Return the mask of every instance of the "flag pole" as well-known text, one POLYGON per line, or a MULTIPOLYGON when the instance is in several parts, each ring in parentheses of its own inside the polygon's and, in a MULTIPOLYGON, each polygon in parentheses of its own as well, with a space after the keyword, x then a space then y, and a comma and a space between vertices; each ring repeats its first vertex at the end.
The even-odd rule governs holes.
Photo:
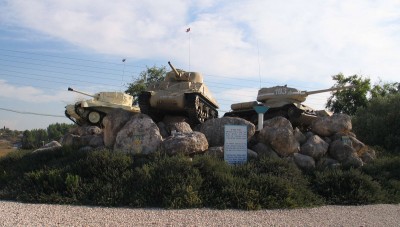
POLYGON ((186 29, 186 33, 189 33, 189 57, 188 55, 189 61, 189 68, 188 66, 190 72, 190 56, 191 52, 190 54, 191 44, 191 40, 190 27, 186 29))

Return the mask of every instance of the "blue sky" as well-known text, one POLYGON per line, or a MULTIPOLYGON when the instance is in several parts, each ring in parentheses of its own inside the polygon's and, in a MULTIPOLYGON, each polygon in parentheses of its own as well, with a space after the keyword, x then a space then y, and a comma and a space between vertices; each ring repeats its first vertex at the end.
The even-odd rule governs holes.
MULTIPOLYGON (((57 0, 28 1, 22 0, 0 0, 0 125, 19 130, 39 128, 45 128, 52 123, 69 121, 64 115, 64 105, 86 98, 67 91, 68 86, 91 93, 102 91, 121 91, 148 66, 166 66, 169 60, 178 68, 202 72, 209 87, 220 104, 220 117, 235 102, 255 100, 259 88, 284 84, 304 90, 322 89, 333 86, 332 75, 340 73, 347 75, 357 74, 371 79, 372 83, 385 82, 399 82, 400 63, 400 2, 396 0, 370 1, 364 0, 342 1, 298 1, 294 0, 282 1, 257 0, 216 1, 211 0, 189 1, 180 0, 160 1, 57 0), (12 112, 6 110, 53 115, 44 116, 12 112), (189 34, 185 32, 188 27, 192 28, 189 34)), ((309 97, 305 104, 317 109, 323 108, 329 93, 309 97)))

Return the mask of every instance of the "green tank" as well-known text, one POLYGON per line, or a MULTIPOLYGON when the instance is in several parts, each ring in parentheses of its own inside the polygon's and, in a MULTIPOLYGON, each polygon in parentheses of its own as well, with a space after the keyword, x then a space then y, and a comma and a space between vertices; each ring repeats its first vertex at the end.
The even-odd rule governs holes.
POLYGON ((89 94, 69 88, 68 87, 68 91, 72 91, 81 94, 92 97, 92 99, 83 100, 66 106, 65 115, 72 121, 77 124, 81 126, 88 125, 92 125, 102 127, 102 121, 105 116, 115 108, 119 108, 136 113, 140 113, 140 108, 136 106, 132 106, 133 100, 133 96, 122 92, 100 92, 93 95, 89 94))
POLYGON ((219 108, 217 101, 213 97, 207 86, 204 84, 202 74, 198 72, 187 72, 179 69, 175 69, 173 65, 169 62, 168 63, 172 70, 167 73, 163 81, 154 83, 148 86, 145 91, 139 95, 139 105, 142 113, 146 114, 153 118, 154 121, 159 122, 166 114, 187 116, 192 126, 203 122, 210 119, 219 117, 217 109, 219 108))
POLYGON ((329 113, 325 111, 316 111, 310 107, 302 104, 309 95, 332 91, 336 91, 351 88, 355 86, 347 86, 311 91, 303 91, 293 88, 285 86, 273 86, 275 87, 261 88, 258 92, 257 101, 237 103, 231 105, 231 111, 224 114, 224 116, 237 117, 243 118, 257 125, 258 116, 253 107, 257 105, 263 105, 269 108, 267 112, 264 115, 264 119, 270 119, 277 116, 283 116, 290 120, 293 125, 298 126, 308 126, 319 116, 325 116, 329 113))

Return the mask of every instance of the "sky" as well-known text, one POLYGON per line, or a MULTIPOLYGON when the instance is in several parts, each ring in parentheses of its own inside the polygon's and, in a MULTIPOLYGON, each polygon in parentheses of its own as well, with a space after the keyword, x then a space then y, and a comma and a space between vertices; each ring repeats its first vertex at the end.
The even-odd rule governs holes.
MULTIPOLYGON (((278 1, 266 0, 174 0, 164 1, 114 0, 40 0, 0 0, 0 125, 14 130, 39 129, 54 123, 72 123, 64 115, 65 105, 89 98, 67 91, 68 87, 91 93, 103 91, 125 91, 128 83, 132 82, 146 67, 167 66, 170 60, 175 67, 190 71, 201 72, 207 85, 220 105, 219 116, 230 110, 230 104, 245 101, 255 101, 259 88, 286 84, 301 90, 315 90, 333 87, 332 76, 342 72, 346 77, 356 74, 370 79, 373 84, 381 82, 399 82, 400 63, 400 0, 354 0, 350 1, 316 0, 303 1, 295 0, 278 1)), ((305 104, 315 109, 323 109, 330 93, 309 96, 305 104)))

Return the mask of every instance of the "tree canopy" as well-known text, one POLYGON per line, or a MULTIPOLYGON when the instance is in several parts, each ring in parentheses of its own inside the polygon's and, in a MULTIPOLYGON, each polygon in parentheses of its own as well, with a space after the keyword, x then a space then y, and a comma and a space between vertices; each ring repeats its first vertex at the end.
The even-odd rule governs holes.
POLYGON ((367 105, 368 101, 367 95, 371 88, 370 79, 365 79, 360 76, 356 75, 346 77, 342 74, 332 76, 332 79, 336 81, 335 86, 336 87, 344 86, 349 85, 354 85, 354 88, 341 90, 334 93, 329 97, 326 106, 328 109, 336 113, 345 113, 350 115, 354 115, 359 107, 364 107, 367 105))
POLYGON ((134 79, 135 80, 131 83, 127 84, 128 89, 124 92, 131 95, 134 97, 134 104, 137 104, 137 98, 141 92, 145 90, 150 84, 156 82, 161 81, 164 79, 166 72, 166 67, 164 66, 159 67, 155 66, 151 67, 146 66, 146 70, 141 72, 138 77, 134 79))

